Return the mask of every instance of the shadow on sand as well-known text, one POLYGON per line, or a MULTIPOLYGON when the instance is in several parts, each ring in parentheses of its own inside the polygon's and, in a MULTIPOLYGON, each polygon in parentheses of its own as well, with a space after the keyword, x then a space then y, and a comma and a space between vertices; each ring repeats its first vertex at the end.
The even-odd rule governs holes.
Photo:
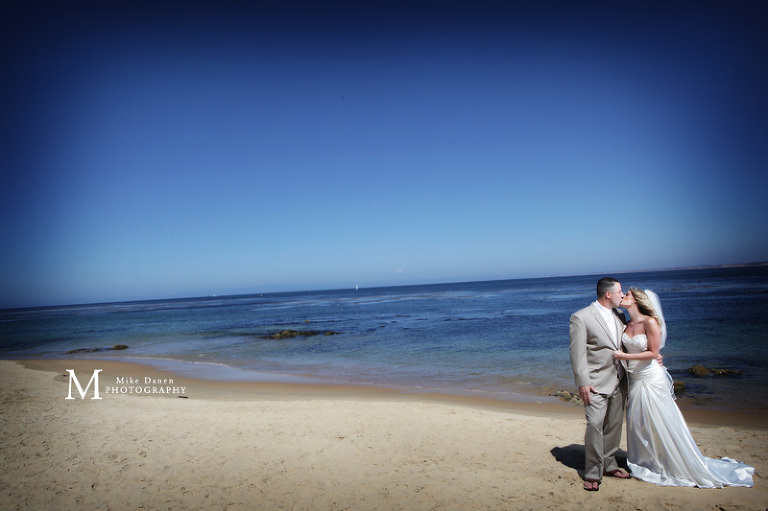
MULTIPOLYGON (((578 444, 572 444, 565 447, 555 447, 550 452, 555 459, 567 467, 577 471, 580 478, 584 479, 585 451, 584 445, 578 444)), ((618 464, 622 468, 627 470, 626 456, 626 452, 620 449, 616 454, 618 464)))

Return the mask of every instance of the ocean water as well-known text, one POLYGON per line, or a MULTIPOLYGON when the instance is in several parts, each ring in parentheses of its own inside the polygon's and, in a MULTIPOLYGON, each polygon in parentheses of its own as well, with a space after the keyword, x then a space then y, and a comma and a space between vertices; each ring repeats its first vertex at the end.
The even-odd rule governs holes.
MULTIPOLYGON (((104 358, 145 362, 204 378, 316 382, 380 386, 509 399, 550 399, 547 394, 558 389, 574 390, 568 350, 568 326, 570 314, 594 301, 597 276, 573 276, 484 282, 133 302, 27 309, 0 310, 0 358, 104 358), (315 336, 265 340, 272 333, 288 330, 321 332, 315 336), (110 347, 119 344, 130 346, 127 350, 66 354, 73 349, 110 347)), ((631 285, 655 290, 661 298, 669 333, 663 360, 674 378, 686 384, 685 397, 695 398, 696 406, 714 409, 768 409, 768 266, 645 272, 617 274, 625 290, 631 285), (741 376, 728 378, 693 378, 684 371, 695 364, 743 371, 741 376)))

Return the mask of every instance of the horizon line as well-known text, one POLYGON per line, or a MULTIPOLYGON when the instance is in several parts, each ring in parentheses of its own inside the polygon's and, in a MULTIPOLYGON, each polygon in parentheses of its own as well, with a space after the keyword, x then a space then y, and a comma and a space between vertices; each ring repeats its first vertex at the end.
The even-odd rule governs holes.
MULTIPOLYGON (((651 268, 624 270, 610 272, 595 272, 549 275, 541 275, 525 277, 505 278, 500 278, 484 280, 466 280, 439 282, 373 286, 362 288, 367 290, 406 287, 459 284, 508 281, 513 280, 525 280, 549 278, 557 278, 578 277, 598 275, 617 275, 635 273, 675 271, 727 268, 736 268, 768 266, 768 261, 762 262, 737 263, 714 265, 701 265, 681 267, 651 268)), ((0 311, 26 310, 73 307, 82 307, 102 305, 129 304, 133 303, 212 299, 210 298, 226 299, 259 295, 272 295, 288 293, 306 293, 348 290, 356 287, 329 287, 320 289, 309 289, 301 290, 297 289, 278 291, 256 292, 220 295, 215 294, 209 295, 187 296, 107 301, 101 302, 83 302, 77 303, 11 307, 6 308, 0 307, 0 311)))

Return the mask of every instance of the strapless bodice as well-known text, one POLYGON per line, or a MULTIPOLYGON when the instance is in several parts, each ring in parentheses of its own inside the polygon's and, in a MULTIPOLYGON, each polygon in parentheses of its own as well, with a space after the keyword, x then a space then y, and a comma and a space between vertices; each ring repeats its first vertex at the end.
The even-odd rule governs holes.
POLYGON ((647 338, 646 334, 640 334, 630 337, 625 333, 622 337, 622 342, 628 353, 641 353, 647 350, 647 338))
MULTIPOLYGON (((632 354, 645 352, 648 348, 647 338, 646 334, 640 334, 630 337, 626 334, 622 334, 622 342, 627 352, 632 354)), ((638 373, 647 369, 658 367, 660 367, 655 360, 627 360, 627 370, 631 373, 638 373)))

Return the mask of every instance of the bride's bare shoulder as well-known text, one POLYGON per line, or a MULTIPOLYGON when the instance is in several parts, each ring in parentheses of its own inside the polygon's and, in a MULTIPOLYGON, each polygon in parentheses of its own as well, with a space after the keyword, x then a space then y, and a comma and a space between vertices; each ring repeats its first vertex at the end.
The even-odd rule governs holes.
POLYGON ((658 321, 652 317, 648 317, 642 322, 643 332, 648 337, 659 337, 661 332, 658 321))
POLYGON ((645 321, 644 320, 644 325, 646 329, 649 328, 657 330, 657 331, 660 330, 659 324, 656 318, 652 317, 647 317, 645 321))

